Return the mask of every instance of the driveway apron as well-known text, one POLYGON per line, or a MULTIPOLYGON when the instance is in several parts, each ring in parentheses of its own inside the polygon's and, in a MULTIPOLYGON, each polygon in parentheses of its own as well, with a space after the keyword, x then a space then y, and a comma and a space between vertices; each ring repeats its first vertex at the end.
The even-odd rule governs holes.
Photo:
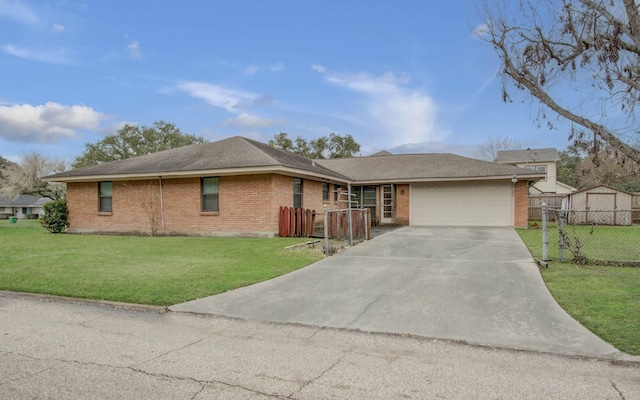
POLYGON ((302 269, 275 279, 225 293, 172 306, 172 311, 212 314, 249 319, 412 335, 461 341, 474 344, 577 355, 616 358, 622 353, 600 339, 570 317, 552 298, 542 280, 536 264, 513 228, 444 227, 407 227, 395 230, 302 269))

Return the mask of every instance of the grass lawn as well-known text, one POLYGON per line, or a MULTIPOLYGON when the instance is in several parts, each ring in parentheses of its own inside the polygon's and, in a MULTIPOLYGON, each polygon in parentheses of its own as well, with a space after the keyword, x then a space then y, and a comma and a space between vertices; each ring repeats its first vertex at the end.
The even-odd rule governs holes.
POLYGON ((307 239, 271 238, 156 237, 93 235, 49 234, 36 220, 20 220, 15 225, 3 220, 0 224, 0 290, 17 291, 165 306, 226 291, 270 279, 306 266, 322 258, 320 254, 312 249, 284 250, 284 247, 307 241, 307 239))
MULTIPOLYGON (((578 266, 569 262, 563 263, 552 261, 548 268, 541 271, 542 276, 549 290, 559 304, 572 316, 590 330, 622 351, 634 355, 640 355, 640 268, 611 267, 590 265, 578 266)), ((622 249, 630 249, 632 255, 640 246, 640 232, 637 227, 596 227, 596 229, 609 228, 606 233, 618 243, 627 243, 622 249), (635 231, 635 238, 629 233, 635 231), (633 248, 627 247, 634 242, 633 248)), ((542 252, 541 240, 542 232, 538 230, 518 230, 519 234, 534 256, 539 259, 542 252)), ((603 249, 591 257, 603 258, 611 256, 615 259, 627 259, 628 250, 619 250, 610 254, 611 249, 603 249)), ((572 258, 569 252, 566 257, 572 258)))
MULTIPOLYGON (((567 226, 567 232, 570 239, 577 235, 581 243, 583 255, 592 260, 613 260, 640 261, 640 225, 628 226, 593 226, 575 226, 575 233, 573 226, 567 226)), ((520 235, 526 243, 533 255, 540 260, 542 256, 542 229, 528 229, 519 231, 520 235)), ((556 223, 550 223, 548 228, 549 236, 549 256, 551 260, 558 260, 559 256, 558 235, 558 229, 556 223)), ((567 249, 564 256, 569 260, 574 256, 567 249)))

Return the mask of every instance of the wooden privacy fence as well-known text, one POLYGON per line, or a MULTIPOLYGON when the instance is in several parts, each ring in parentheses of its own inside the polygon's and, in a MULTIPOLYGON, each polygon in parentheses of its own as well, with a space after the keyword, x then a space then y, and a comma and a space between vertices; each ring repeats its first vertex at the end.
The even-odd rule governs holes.
MULTIPOLYGON (((348 210, 331 210, 327 212, 326 221, 328 238, 334 239, 345 240, 349 238, 348 221, 348 210)), ((371 222, 370 209, 351 209, 352 221, 352 238, 358 240, 371 240, 371 222)))
POLYGON ((542 204, 545 203, 549 208, 556 209, 560 209, 562 205, 562 199, 567 195, 529 195, 528 216, 529 221, 541 221, 542 217, 542 204))
POLYGON ((315 235, 315 210, 297 208, 281 206, 279 214, 279 237, 307 237, 315 235))

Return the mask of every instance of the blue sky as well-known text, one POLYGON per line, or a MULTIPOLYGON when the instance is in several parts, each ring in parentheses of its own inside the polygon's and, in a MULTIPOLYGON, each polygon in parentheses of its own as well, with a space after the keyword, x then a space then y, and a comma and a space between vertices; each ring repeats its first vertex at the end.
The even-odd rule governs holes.
POLYGON ((451 152, 472 157, 475 147, 492 137, 510 137, 528 147, 567 147, 566 132, 539 128, 534 118, 538 109, 517 96, 512 104, 501 102, 500 81, 496 76, 499 63, 493 50, 472 34, 480 22, 474 1, 431 2, 419 1, 164 1, 0 0, 0 156, 14 160, 31 150, 71 161, 83 151, 86 142, 94 143, 128 123, 151 125, 156 119, 174 123, 184 132, 200 135, 212 141, 238 134, 265 142, 279 132, 311 139, 331 133, 350 134, 361 144, 363 156, 382 149, 398 152, 451 152))

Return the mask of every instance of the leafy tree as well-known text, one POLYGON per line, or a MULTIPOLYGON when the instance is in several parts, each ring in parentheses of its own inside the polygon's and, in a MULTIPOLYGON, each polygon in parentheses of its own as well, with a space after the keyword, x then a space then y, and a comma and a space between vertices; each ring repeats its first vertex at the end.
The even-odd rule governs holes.
POLYGON ((554 115, 571 122, 572 127, 569 138, 579 144, 592 143, 598 155, 598 141, 605 143, 615 157, 627 158, 640 164, 640 150, 630 145, 638 137, 637 120, 637 106, 640 99, 640 13, 636 0, 523 0, 510 3, 485 0, 484 15, 485 24, 478 31, 483 39, 493 46, 501 62, 500 73, 503 79, 503 100, 510 101, 508 88, 513 85, 539 101, 542 106, 538 116, 552 127, 554 115), (547 115, 547 110, 552 110, 551 115, 547 115))
POLYGON ((497 159, 498 151, 509 150, 515 150, 523 148, 523 145, 519 142, 511 138, 505 137, 490 138, 479 146, 475 151, 474 156, 478 159, 489 161, 494 161, 497 159))
POLYGON ((109 135, 95 144, 87 143, 84 152, 76 158, 71 167, 80 168, 133 157, 192 144, 205 142, 205 138, 189 134, 184 134, 173 124, 162 121, 155 121, 152 127, 127 124, 113 135, 109 135))
POLYGON ((360 150, 360 145, 348 134, 343 136, 334 133, 330 133, 329 137, 325 136, 308 141, 299 136, 294 141, 290 139, 287 133, 283 132, 274 135, 274 139, 268 141, 269 145, 298 154, 305 157, 315 159, 337 158, 354 157, 360 150))
POLYGON ((578 187, 578 181, 576 175, 577 168, 582 162, 583 158, 575 146, 570 146, 565 150, 559 152, 560 156, 560 160, 557 164, 557 180, 573 187, 578 187))
MULTIPOLYGON (((295 147, 293 142, 288 136, 287 132, 280 132, 279 134, 275 134, 273 139, 268 141, 268 144, 272 146, 277 147, 283 150, 294 152, 297 147, 297 143, 295 147)), ((303 145, 306 147, 306 140, 303 145)), ((300 137, 297 138, 304 140, 300 137)))
POLYGON ((42 197, 48 197, 55 200, 65 197, 65 188, 64 184, 48 182, 43 181, 42 178, 46 176, 65 171, 66 167, 66 162, 53 158, 49 158, 37 152, 23 154, 22 161, 18 164, 14 163, 10 163, 5 166, 2 173, 3 178, 0 182, 0 196, 12 198, 16 198, 22 194, 27 194, 42 197))
POLYGON ((331 132, 328 142, 326 146, 328 151, 328 158, 343 158, 352 157, 360 151, 360 145, 355 141, 351 135, 341 136, 331 132))
POLYGON ((51 233, 62 233, 69 227, 68 216, 68 210, 65 199, 60 199, 43 205, 44 213, 40 220, 41 225, 51 233))
POLYGON ((580 189, 585 189, 602 184, 623 190, 633 192, 640 191, 640 177, 637 173, 637 165, 631 162, 625 162, 614 156, 614 152, 603 143, 599 143, 600 154, 596 157, 590 152, 590 148, 581 148, 575 145, 571 145, 564 151, 560 152, 561 159, 557 165, 557 180, 580 189))

